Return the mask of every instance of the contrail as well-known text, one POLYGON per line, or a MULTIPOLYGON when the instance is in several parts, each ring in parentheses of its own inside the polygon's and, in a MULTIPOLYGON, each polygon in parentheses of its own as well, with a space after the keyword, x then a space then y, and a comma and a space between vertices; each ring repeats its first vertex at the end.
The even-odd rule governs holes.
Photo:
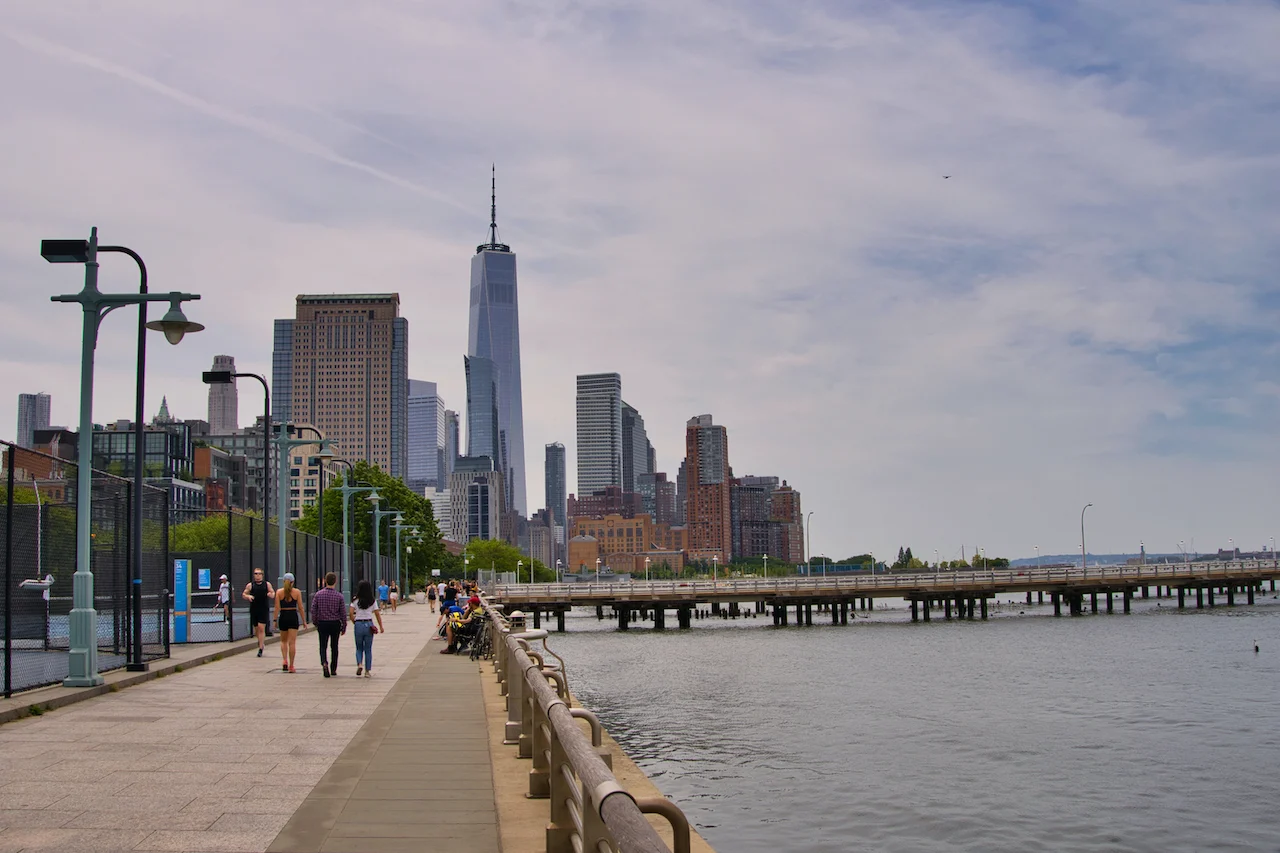
POLYGON ((25 48, 70 63, 112 75, 204 114, 245 130, 294 151, 360 172, 387 183, 427 197, 461 212, 475 212, 454 199, 430 188, 345 156, 308 137, 266 121, 246 115, 187 93, 133 70, 27 33, 5 30, 3 35, 25 48))

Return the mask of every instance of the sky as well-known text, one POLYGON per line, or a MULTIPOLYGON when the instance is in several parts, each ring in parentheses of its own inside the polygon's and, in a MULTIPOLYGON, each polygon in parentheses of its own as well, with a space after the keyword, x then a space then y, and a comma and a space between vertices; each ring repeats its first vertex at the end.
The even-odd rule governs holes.
MULTIPOLYGON (((272 319, 292 316, 297 293, 397 291, 410 326, 410 376, 437 382, 449 407, 463 410, 469 258, 487 235, 490 165, 497 164, 499 235, 518 253, 529 506, 543 505, 543 444, 565 443, 574 487, 574 375, 620 371, 625 399, 643 413, 661 468, 675 479, 689 417, 707 412, 727 427, 734 474, 780 475, 802 493, 815 555, 973 553, 1014 557, 1078 551, 1084 504, 1091 553, 1263 547, 1277 534, 1280 325, 1280 6, 1262 2, 757 2, 585 0, 267 4, 137 2, 32 4, 0 0, 0 300, 0 436, 13 437, 18 392, 50 392, 54 423, 78 423, 80 317, 48 297, 80 290, 83 271, 39 258, 41 238, 87 237, 90 226, 145 257, 153 289, 201 293, 187 314, 208 327, 175 347, 150 339, 147 412, 165 395, 176 417, 206 418, 207 390, 198 376, 220 352, 235 356, 239 370, 270 374, 272 319)), ((105 319, 97 353, 95 421, 132 418, 136 326, 126 312, 105 319)), ((102 258, 103 290, 136 288, 133 263, 118 254, 102 258)), ((261 410, 254 387, 241 386, 241 423, 261 410)))

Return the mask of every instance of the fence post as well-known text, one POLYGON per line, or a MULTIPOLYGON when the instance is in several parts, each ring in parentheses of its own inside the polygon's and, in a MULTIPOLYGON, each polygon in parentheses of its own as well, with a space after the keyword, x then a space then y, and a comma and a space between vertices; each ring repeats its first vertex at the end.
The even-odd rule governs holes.
POLYGON ((167 659, 171 654, 170 641, 169 614, 168 604, 170 591, 166 588, 161 590, 158 605, 158 617, 160 621, 159 627, 161 631, 161 637, 164 647, 164 655, 167 659))
MULTIPOLYGON (((15 452, 13 444, 6 447, 7 478, 6 485, 5 557, 5 613, 4 646, 5 677, 4 684, 4 697, 9 698, 12 694, 12 604, 13 588, 12 567, 14 479, 15 452)), ((49 633, 45 630, 46 641, 49 633)))
POLYGON ((230 593, 226 610, 227 622, 228 642, 234 642, 235 638, 234 631, 234 603, 235 599, 234 552, 233 532, 234 520, 231 507, 227 506, 227 524, 228 528, 226 570, 230 593))

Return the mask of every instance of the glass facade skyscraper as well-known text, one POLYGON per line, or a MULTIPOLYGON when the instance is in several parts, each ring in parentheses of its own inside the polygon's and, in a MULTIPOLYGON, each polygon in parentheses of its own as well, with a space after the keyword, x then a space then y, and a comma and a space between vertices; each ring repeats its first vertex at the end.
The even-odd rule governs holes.
POLYGON ((36 430, 47 430, 50 426, 51 397, 47 394, 41 393, 32 394, 20 393, 18 397, 18 417, 16 441, 19 446, 29 448, 34 447, 34 434, 36 430))
POLYGON ((467 394, 467 457, 487 457, 494 461, 494 470, 502 472, 503 462, 498 403, 499 375, 495 364, 491 359, 475 356, 464 356, 467 394))
POLYGON ((452 460, 446 459, 447 437, 446 409, 434 382, 410 379, 409 383, 408 402, 408 472, 405 483, 417 494, 424 494, 426 487, 446 489, 452 460))
POLYGON ((622 486, 622 417, 621 376, 617 373, 578 375, 576 381, 577 485, 579 498, 587 497, 609 486, 622 486))
MULTIPOLYGON (((498 449, 505 447, 505 457, 494 454, 495 463, 501 459, 501 469, 507 481, 507 503, 522 516, 527 516, 525 450, 524 446, 516 257, 508 245, 499 242, 496 225, 496 181, 491 202, 491 217, 489 241, 478 246, 471 263, 468 354, 491 360, 497 369, 498 434, 492 445, 498 449)), ((468 455, 473 455, 471 438, 468 434, 468 455)), ((470 433, 470 410, 467 427, 470 433)))

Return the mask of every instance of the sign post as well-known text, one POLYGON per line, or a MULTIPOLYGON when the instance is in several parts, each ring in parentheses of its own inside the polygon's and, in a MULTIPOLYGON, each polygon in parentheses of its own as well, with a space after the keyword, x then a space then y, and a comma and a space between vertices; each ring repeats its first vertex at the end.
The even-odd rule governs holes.
POLYGON ((190 619, 191 560, 187 559, 174 559, 174 641, 180 643, 187 643, 190 619))

